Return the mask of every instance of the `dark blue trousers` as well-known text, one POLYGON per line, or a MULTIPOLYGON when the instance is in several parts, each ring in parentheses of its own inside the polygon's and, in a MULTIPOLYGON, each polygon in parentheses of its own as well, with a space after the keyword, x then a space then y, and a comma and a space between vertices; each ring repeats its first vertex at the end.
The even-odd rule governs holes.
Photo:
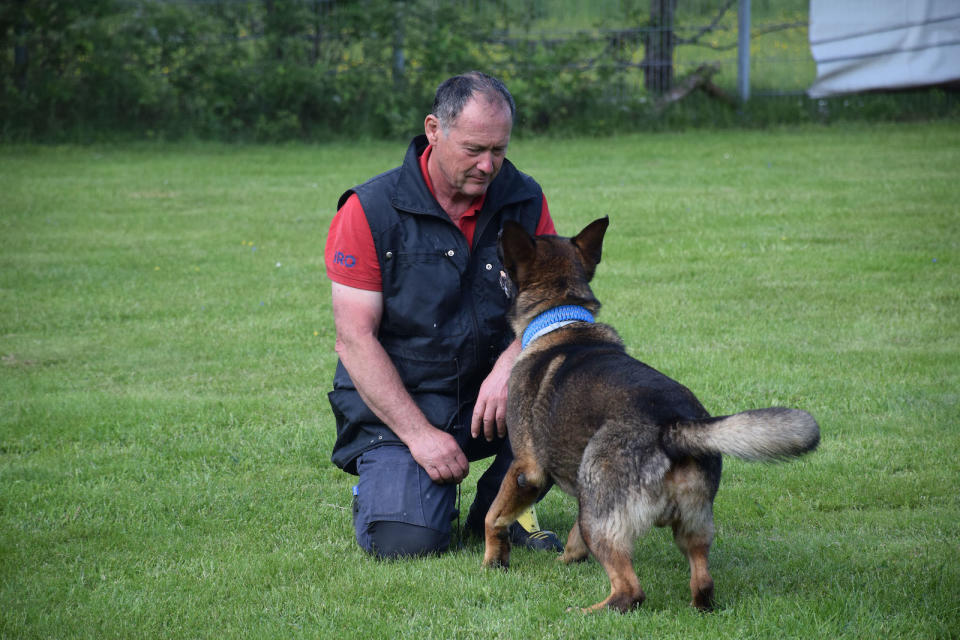
MULTIPOLYGON (((378 447, 362 454, 357 461, 358 483, 354 490, 354 523, 357 542, 366 551, 380 558, 412 556, 444 552, 451 542, 452 521, 456 516, 457 485, 434 483, 423 468, 415 462, 406 446, 393 444, 378 447)), ((466 457, 470 462, 495 455, 493 463, 478 481, 474 504, 485 513, 498 492, 502 479, 514 458, 507 439, 500 439, 490 442, 478 437, 462 444, 466 457)))

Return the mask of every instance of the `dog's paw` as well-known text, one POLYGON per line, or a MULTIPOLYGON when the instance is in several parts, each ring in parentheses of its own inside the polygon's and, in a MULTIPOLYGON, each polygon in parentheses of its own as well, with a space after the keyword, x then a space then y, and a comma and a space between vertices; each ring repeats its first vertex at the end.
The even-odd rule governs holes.
POLYGON ((497 569, 506 570, 509 566, 509 552, 504 550, 502 547, 498 549, 488 546, 485 551, 482 566, 487 569, 497 569))
POLYGON ((509 567, 509 562, 496 558, 488 561, 485 559, 482 563, 482 567, 485 569, 494 569, 507 570, 509 567))
POLYGON ((603 605, 601 602, 597 604, 589 607, 582 607, 572 606, 567 608, 565 612, 572 613, 578 613, 586 615, 608 610, 615 610, 603 605))
POLYGON ((702 612, 707 613, 711 612, 715 609, 714 588, 714 584, 711 578, 702 584, 693 594, 693 598, 691 602, 692 606, 702 612))
POLYGON ((571 564, 578 563, 586 561, 589 557, 589 553, 581 554, 577 554, 564 552, 561 556, 558 557, 558 561, 568 565, 571 564))

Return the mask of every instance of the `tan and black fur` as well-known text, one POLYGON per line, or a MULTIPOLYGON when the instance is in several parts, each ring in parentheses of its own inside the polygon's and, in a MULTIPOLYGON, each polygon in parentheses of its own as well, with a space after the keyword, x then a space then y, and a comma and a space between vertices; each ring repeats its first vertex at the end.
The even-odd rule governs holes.
MULTIPOLYGON (((712 506, 721 476, 721 453, 749 460, 776 460, 796 457, 817 448, 820 428, 810 414, 796 409, 768 408, 713 419, 689 389, 628 355, 616 331, 608 325, 579 321, 562 327, 533 340, 519 355, 510 378, 507 423, 515 458, 485 519, 485 567, 508 566, 510 552, 507 528, 552 482, 579 500, 579 517, 570 532, 562 560, 568 563, 594 556, 604 567, 612 584, 609 597, 585 610, 608 607, 625 612, 641 604, 645 598, 632 564, 633 542, 653 526, 671 526, 676 543, 690 562, 692 605, 705 611, 713 606, 714 585, 708 569, 708 555, 714 532, 712 506)), ((560 305, 581 305, 596 315, 600 306, 588 285, 600 260, 602 243, 608 219, 594 221, 573 238, 528 235, 518 224, 506 223, 499 243, 504 265, 517 295, 509 320, 518 336, 539 313, 560 305)))

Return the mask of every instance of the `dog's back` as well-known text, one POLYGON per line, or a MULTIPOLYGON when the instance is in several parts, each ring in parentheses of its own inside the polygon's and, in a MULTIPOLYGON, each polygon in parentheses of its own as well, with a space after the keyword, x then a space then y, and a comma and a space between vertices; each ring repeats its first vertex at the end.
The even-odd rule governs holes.
POLYGON ((604 425, 613 422, 629 426, 633 441, 654 447, 658 446, 661 429, 679 422, 708 418, 709 414, 685 386, 628 355, 614 329, 604 324, 591 324, 569 331, 564 341, 551 341, 546 338, 517 361, 513 375, 526 381, 539 380, 539 384, 513 385, 508 420, 511 427, 511 440, 530 447, 551 477, 564 491, 576 495, 577 474, 583 452, 594 433, 604 425), (550 415, 551 421, 537 420, 542 415, 550 415))

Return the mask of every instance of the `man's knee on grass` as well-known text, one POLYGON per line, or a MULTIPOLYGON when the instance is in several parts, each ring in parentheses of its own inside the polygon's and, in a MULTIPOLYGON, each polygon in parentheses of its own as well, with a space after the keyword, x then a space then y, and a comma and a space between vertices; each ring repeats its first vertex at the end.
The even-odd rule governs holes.
POLYGON ((448 549, 451 535, 449 531, 445 532, 401 522, 379 521, 370 524, 366 541, 360 543, 362 548, 379 559, 394 559, 441 554, 448 549))

